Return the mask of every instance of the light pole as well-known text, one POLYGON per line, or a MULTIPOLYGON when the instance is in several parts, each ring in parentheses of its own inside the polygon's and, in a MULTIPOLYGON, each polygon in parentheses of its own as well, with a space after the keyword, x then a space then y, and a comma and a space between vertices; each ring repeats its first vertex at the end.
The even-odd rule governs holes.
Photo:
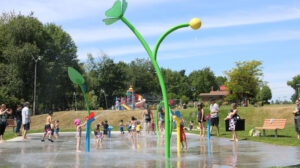
POLYGON ((34 116, 36 112, 35 110, 36 108, 35 109, 36 103, 35 104, 36 101, 36 84, 37 70, 37 63, 40 59, 41 61, 41 56, 39 56, 35 59, 32 55, 32 58, 35 62, 35 69, 34 84, 34 93, 33 108, 33 114, 34 116))
POLYGON ((73 98, 74 106, 73 106, 75 110, 76 111, 77 111, 77 107, 76 94, 77 93, 73 92, 73 98))
POLYGON ((105 98, 106 105, 106 109, 108 109, 107 101, 105 92, 102 88, 100 91, 100 99, 101 97, 101 93, 103 93, 105 98))

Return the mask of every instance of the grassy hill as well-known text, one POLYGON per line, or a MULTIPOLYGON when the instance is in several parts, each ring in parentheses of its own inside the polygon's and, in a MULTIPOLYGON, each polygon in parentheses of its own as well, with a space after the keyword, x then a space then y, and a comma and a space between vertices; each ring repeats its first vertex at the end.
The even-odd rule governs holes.
MULTIPOLYGON (((246 131, 239 131, 238 134, 239 139, 245 140, 249 140, 258 141, 280 145, 300 146, 300 140, 297 140, 296 134, 294 126, 294 119, 291 112, 295 109, 295 105, 267 105, 263 107, 239 107, 238 112, 241 118, 246 119, 246 131), (278 138, 274 138, 274 131, 266 131, 267 137, 250 137, 248 133, 250 129, 263 125, 264 119, 287 119, 286 129, 278 131, 278 138)), ((128 111, 114 111, 110 110, 100 111, 94 111, 96 116, 99 115, 101 116, 93 122, 92 129, 98 122, 108 120, 110 125, 114 126, 116 129, 113 130, 119 130, 119 122, 122 118, 126 124, 131 118, 132 115, 138 118, 138 120, 142 120, 142 110, 128 111)), ((63 131, 74 131, 75 129, 73 122, 76 118, 80 118, 83 122, 86 115, 87 117, 87 111, 63 111, 59 112, 55 112, 53 116, 54 120, 60 120, 60 129, 63 131)), ((31 126, 31 132, 40 132, 43 130, 45 121, 47 114, 42 115, 33 116, 31 126)), ((220 117, 220 133, 222 137, 231 137, 231 132, 225 132, 225 121, 223 120, 227 115, 231 106, 221 106, 220 117)), ((196 128, 198 125, 196 122, 196 109, 190 108, 191 109, 180 110, 188 124, 190 120, 194 121, 196 128)), ((5 139, 13 137, 12 132, 5 135, 5 139)), ((205 108, 205 114, 209 114, 208 108, 205 108)), ((212 134, 216 136, 216 129, 214 129, 212 134)), ((192 133, 198 133, 198 131, 192 131, 192 133)), ((153 111, 153 112, 155 116, 155 111, 153 111)))
MULTIPOLYGON (((138 121, 142 119, 142 110, 126 111, 105 110, 103 111, 92 110, 91 112, 95 112, 95 116, 101 115, 91 124, 95 125, 102 121, 108 120, 109 124, 115 127, 118 127, 121 119, 125 121, 123 122, 130 121, 132 116, 138 117, 138 121)), ((60 129, 65 130, 75 129, 75 127, 73 123, 75 119, 79 118, 83 123, 85 120, 85 116, 87 116, 89 112, 85 111, 61 111, 59 112, 54 112, 53 119, 55 120, 59 120, 60 122, 60 129)), ((45 120, 47 116, 47 114, 42 114, 44 115, 33 116, 31 125, 32 125, 31 129, 36 130, 42 129, 44 128, 45 120)))

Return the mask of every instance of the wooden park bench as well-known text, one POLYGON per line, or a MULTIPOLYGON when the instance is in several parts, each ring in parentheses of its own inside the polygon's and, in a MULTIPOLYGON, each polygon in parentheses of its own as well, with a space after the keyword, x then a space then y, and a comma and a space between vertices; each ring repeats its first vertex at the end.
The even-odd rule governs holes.
POLYGON ((7 119, 7 127, 12 127, 13 129, 13 133, 16 126, 14 120, 15 119, 7 119))
POLYGON ((283 129, 285 128, 286 120, 288 119, 265 119, 264 122, 263 127, 256 127, 256 129, 262 129, 263 131, 263 136, 266 136, 265 130, 275 130, 275 137, 277 137, 277 130, 279 129, 283 129))

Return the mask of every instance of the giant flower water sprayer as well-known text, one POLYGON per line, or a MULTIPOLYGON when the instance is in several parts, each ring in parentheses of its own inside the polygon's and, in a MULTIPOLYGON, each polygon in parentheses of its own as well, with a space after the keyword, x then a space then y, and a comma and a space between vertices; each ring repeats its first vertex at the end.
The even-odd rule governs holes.
MULTIPOLYGON (((180 24, 171 28, 164 33, 159 39, 156 44, 153 51, 151 50, 149 46, 141 35, 137 30, 124 16, 128 4, 126 0, 122 0, 122 4, 120 0, 117 0, 111 8, 104 13, 108 17, 105 19, 102 20, 104 21, 106 25, 110 25, 120 20, 127 25, 136 36, 141 43, 148 54, 150 58, 156 72, 160 85, 164 102, 168 102, 168 98, 164 80, 156 59, 157 57, 157 52, 160 45, 167 35, 176 30, 181 28, 190 27, 195 30, 200 28, 201 27, 201 23, 200 19, 195 18, 190 21, 190 23, 186 23, 180 24)), ((166 159, 170 158, 170 114, 169 116, 170 110, 168 113, 166 110, 165 115, 165 157, 166 159)), ((164 103, 164 109, 169 111, 169 107, 168 103, 164 103)))
POLYGON ((94 112, 90 113, 90 109, 89 106, 88 101, 85 90, 84 85, 85 80, 84 79, 80 73, 78 71, 71 67, 68 67, 68 75, 70 79, 74 84, 78 84, 79 85, 84 97, 85 102, 89 117, 88 115, 86 118, 87 122, 86 137, 86 152, 89 152, 90 150, 90 129, 91 121, 92 123, 95 119, 94 116, 94 112))

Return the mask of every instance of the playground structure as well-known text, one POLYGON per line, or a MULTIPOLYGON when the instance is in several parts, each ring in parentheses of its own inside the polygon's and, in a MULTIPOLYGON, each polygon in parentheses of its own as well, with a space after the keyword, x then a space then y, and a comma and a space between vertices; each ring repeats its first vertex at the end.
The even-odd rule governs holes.
POLYGON ((147 101, 140 95, 135 93, 134 88, 133 90, 133 85, 130 85, 130 87, 127 91, 126 93, 126 97, 119 97, 121 98, 116 97, 115 108, 117 110, 135 110, 133 109, 137 108, 143 109, 143 104, 147 101))

